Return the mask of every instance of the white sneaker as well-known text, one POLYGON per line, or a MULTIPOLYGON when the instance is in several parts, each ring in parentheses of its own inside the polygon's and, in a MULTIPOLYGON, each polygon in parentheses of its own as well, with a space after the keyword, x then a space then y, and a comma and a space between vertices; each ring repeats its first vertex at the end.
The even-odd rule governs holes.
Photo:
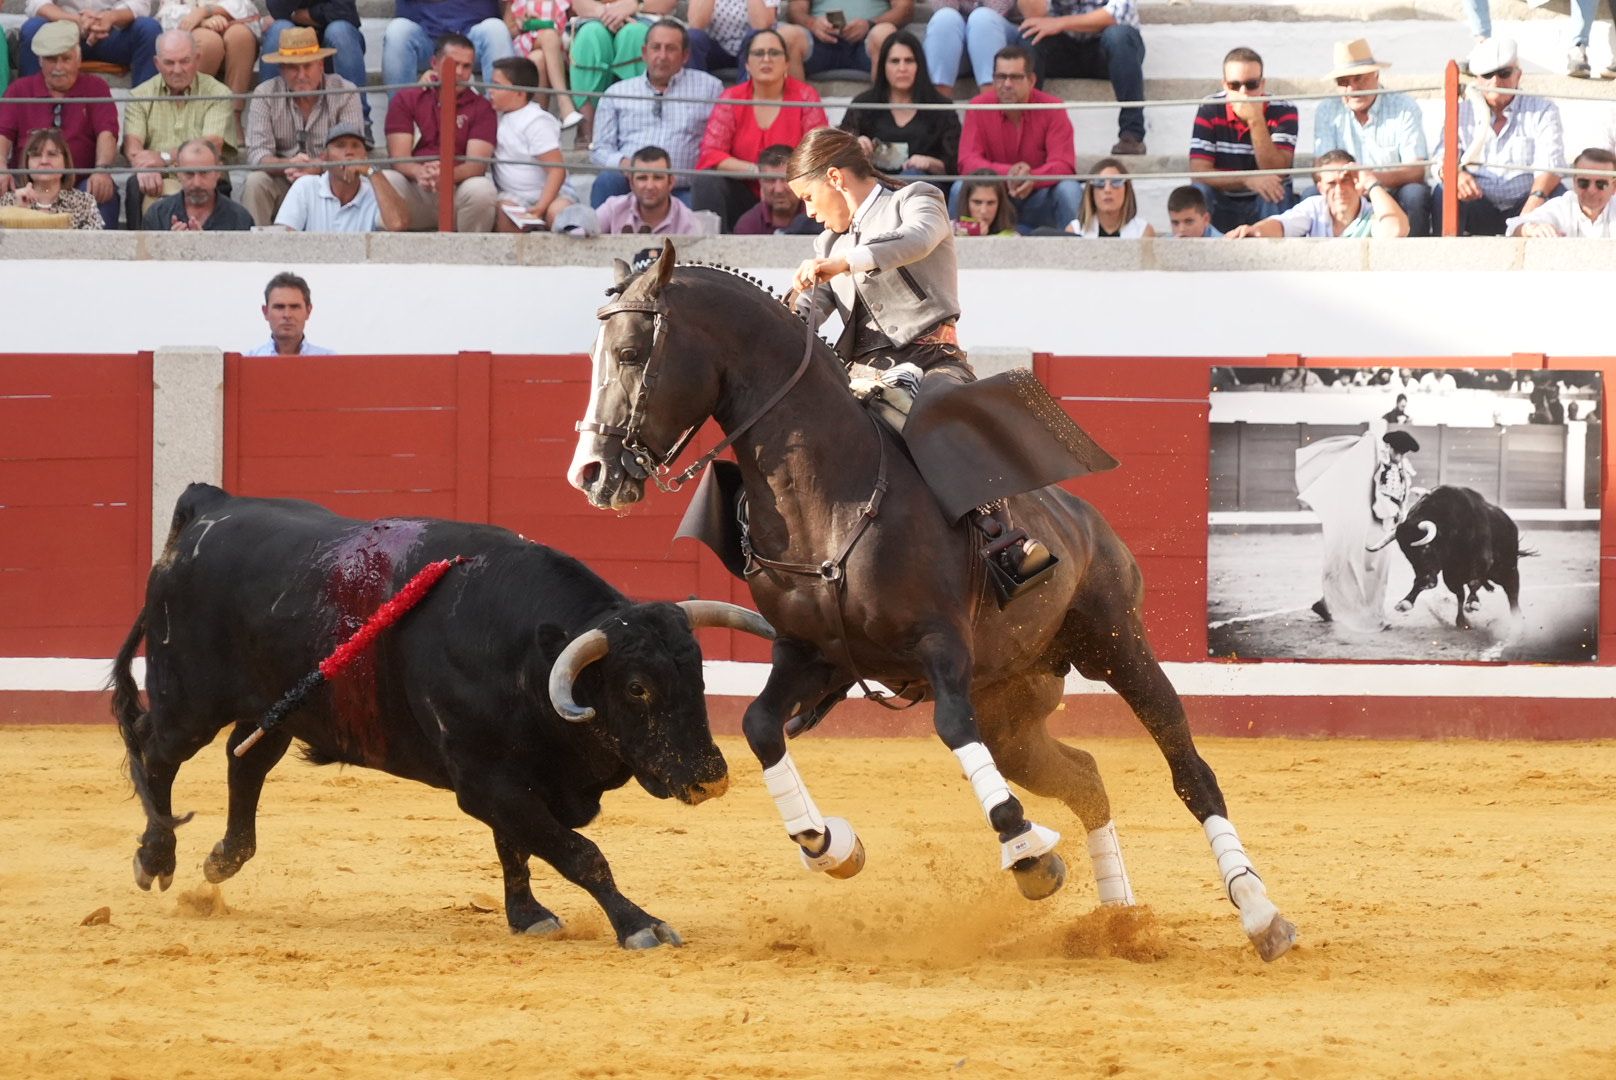
POLYGON ((1580 45, 1574 45, 1569 49, 1567 74, 1572 77, 1585 79, 1591 77, 1591 70, 1586 46, 1580 45))
POLYGON ((575 127, 583 121, 584 117, 582 113, 577 110, 573 110, 561 121, 561 130, 569 130, 575 127))

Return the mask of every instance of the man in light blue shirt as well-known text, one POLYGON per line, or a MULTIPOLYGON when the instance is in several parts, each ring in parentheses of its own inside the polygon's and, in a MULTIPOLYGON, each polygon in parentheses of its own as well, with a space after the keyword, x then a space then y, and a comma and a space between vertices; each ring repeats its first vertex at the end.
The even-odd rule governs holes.
POLYGON ((282 272, 272 277, 265 290, 265 303, 261 310, 271 329, 271 337, 267 342, 246 352, 247 356, 333 355, 333 350, 313 345, 304 337, 304 329, 312 311, 311 293, 307 282, 299 276, 290 272, 282 272))
POLYGON ((1370 93, 1381 88, 1379 72, 1391 65, 1377 60, 1365 39, 1335 43, 1334 68, 1329 74, 1341 90, 1340 99, 1319 102, 1314 121, 1314 160, 1332 150, 1345 150, 1394 197, 1408 218, 1411 236, 1424 236, 1429 234, 1431 192, 1425 181, 1425 167, 1412 163, 1426 160, 1428 153, 1421 111, 1413 99, 1403 93, 1370 93))
POLYGON ((360 126, 343 123, 332 128, 327 137, 324 158, 331 166, 317 174, 303 176, 293 183, 275 216, 275 224, 302 232, 338 232, 407 231, 409 224, 408 210, 401 194, 388 182, 377 183, 367 160, 369 145, 360 126))

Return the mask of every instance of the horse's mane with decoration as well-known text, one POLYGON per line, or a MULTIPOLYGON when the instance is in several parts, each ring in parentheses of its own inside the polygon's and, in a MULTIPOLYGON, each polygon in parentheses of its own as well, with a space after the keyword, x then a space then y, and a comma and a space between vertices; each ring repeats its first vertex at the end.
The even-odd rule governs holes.
MULTIPOLYGON (((786 299, 758 277, 738 268, 725 264, 700 261, 677 261, 674 265, 675 270, 688 268, 714 270, 728 276, 747 283, 764 292, 767 297, 784 308, 786 299)), ((632 277, 619 284, 615 284, 606 290, 606 295, 614 296, 623 294, 630 284, 648 271, 656 260, 652 260, 647 266, 632 277)), ((806 322, 806 316, 786 309, 797 318, 799 322, 806 322)))

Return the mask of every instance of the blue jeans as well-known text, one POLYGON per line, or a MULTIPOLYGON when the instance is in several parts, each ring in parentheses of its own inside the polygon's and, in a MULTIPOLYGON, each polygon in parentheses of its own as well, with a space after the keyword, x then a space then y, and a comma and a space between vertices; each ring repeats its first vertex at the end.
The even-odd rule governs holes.
MULTIPOLYGON (((336 54, 328 59, 327 64, 331 70, 359 88, 365 122, 370 122, 370 102, 366 93, 367 79, 365 60, 365 42, 360 28, 348 22, 339 20, 328 24, 319 37, 323 47, 337 49, 336 54)), ((261 55, 268 55, 277 51, 281 34, 296 24, 286 20, 277 20, 264 33, 261 46, 261 55)), ((279 76, 279 66, 260 62, 260 81, 267 81, 279 76)))
MULTIPOLYGON (((1052 185, 1036 189, 1022 200, 1011 199, 1017 210, 1018 225, 1033 229, 1043 227, 1061 229, 1078 216, 1082 200, 1083 185, 1077 180, 1063 180, 1052 185)), ((949 196, 949 210, 951 218, 958 220, 965 181, 955 181, 949 196)))
POLYGON ((1408 218, 1410 229, 1408 236, 1413 237, 1424 237, 1430 235, 1432 191, 1424 182, 1407 183, 1392 191, 1400 207, 1408 218))
MULTIPOLYGON (((382 75, 386 85, 412 84, 431 62, 435 43, 418 24, 403 18, 393 18, 386 26, 383 38, 382 75)), ((493 63, 514 55, 511 37, 504 23, 497 18, 488 18, 461 31, 472 42, 484 82, 492 82, 493 63)))
POLYGON ((805 63, 805 73, 810 76, 828 71, 855 70, 868 74, 871 70, 871 61, 864 41, 850 42, 839 40, 832 45, 814 38, 811 42, 811 51, 805 63))
MULTIPOLYGON (((105 229, 114 230, 119 229, 120 200, 115 182, 113 195, 110 200, 98 204, 98 210, 102 218, 105 229)), ((76 188, 81 191, 88 191, 89 178, 85 177, 77 183, 76 188)))
MULTIPOLYGON (((116 64, 130 68, 132 85, 137 86, 157 75, 154 57, 156 39, 162 32, 160 24, 153 18, 139 17, 127 26, 118 28, 94 46, 81 46, 83 59, 116 64)), ((32 52, 31 43, 36 32, 51 20, 36 16, 25 21, 21 31, 20 72, 25 76, 38 74, 40 70, 39 58, 32 52)))
MULTIPOLYGON (((597 210, 607 198, 627 194, 632 190, 628 178, 623 172, 616 170, 605 170, 596 175, 590 189, 590 206, 597 210)), ((690 187, 677 188, 671 193, 673 197, 690 207, 692 197, 690 187)))
POLYGON ((731 54, 715 42, 709 33, 703 29, 692 27, 688 29, 690 42, 689 59, 686 66, 693 70, 711 72, 727 69, 737 69, 740 78, 745 79, 744 66, 736 56, 731 54))
MULTIPOLYGON (((1572 0, 1571 13, 1573 28, 1573 44, 1586 47, 1589 43, 1591 31, 1598 5, 1598 0, 1572 0)), ((1611 7, 1612 16, 1616 19, 1616 0, 1607 0, 1607 5, 1611 7)))
POLYGON ((1299 201, 1290 184, 1286 184, 1284 198, 1279 202, 1271 202, 1259 196, 1232 197, 1207 184, 1198 182, 1192 185, 1202 193, 1212 217, 1214 227, 1225 233, 1239 226, 1252 224, 1269 217, 1275 216, 1294 206, 1299 201))
MULTIPOLYGON (((1463 6, 1465 10, 1466 21, 1473 35, 1482 38, 1489 38, 1493 35, 1488 0, 1463 0, 1463 6)), ((1574 2, 1573 8, 1577 7, 1574 2)))
POLYGON ((993 58, 1000 49, 1010 45, 1025 45, 1018 26, 987 7, 977 7, 965 18, 954 8, 935 8, 930 20, 926 23, 923 44, 930 80, 937 86, 953 86, 959 79, 962 54, 968 53, 974 78, 981 90, 992 87, 993 58))
MULTIPOLYGON (((1034 47, 1040 83, 1056 78, 1109 79, 1117 101, 1139 101, 1144 99, 1143 62, 1146 50, 1139 28, 1123 24, 1114 24, 1104 29, 1097 38, 1077 39, 1063 33, 1047 37, 1034 47)), ((1143 108, 1133 107, 1119 110, 1118 133, 1134 135, 1143 140, 1146 129, 1143 108)))

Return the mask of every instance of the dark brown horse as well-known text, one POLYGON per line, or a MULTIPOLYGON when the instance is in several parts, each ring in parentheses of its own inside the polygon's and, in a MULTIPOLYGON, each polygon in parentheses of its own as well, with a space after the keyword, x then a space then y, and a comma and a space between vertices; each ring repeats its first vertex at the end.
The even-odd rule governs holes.
POLYGON ((1106 682, 1120 694, 1163 751, 1179 796, 1207 831, 1226 889, 1260 955, 1271 961, 1290 948, 1296 932, 1269 899, 1231 824, 1213 772, 1196 751, 1180 699, 1153 654, 1141 620, 1142 576, 1130 552, 1095 509, 1056 487, 1012 498, 1012 517, 1060 556, 1053 578, 1001 610, 983 599, 972 535, 947 519, 897 438, 851 396, 843 366, 817 338, 805 351, 805 324, 758 284, 724 267, 676 266, 672 244, 639 276, 621 263, 594 349, 592 392, 568 480, 598 506, 620 511, 642 499, 647 476, 662 486, 688 432, 712 417, 732 439, 746 498, 746 549, 757 557, 749 582, 758 608, 777 630, 767 684, 744 716, 744 732, 787 827, 809 867, 847 878, 862 866, 863 849, 845 820, 821 816, 787 751, 785 732, 811 725, 861 677, 924 688, 935 702, 936 733, 957 756, 1001 842, 1004 863, 1030 898, 1050 895, 1065 878, 1051 831, 1028 823, 1005 778, 1033 793, 1062 800, 1083 821, 1103 903, 1132 903, 1108 799, 1093 756, 1052 738, 1044 720, 1060 701, 1067 671, 1106 682))

